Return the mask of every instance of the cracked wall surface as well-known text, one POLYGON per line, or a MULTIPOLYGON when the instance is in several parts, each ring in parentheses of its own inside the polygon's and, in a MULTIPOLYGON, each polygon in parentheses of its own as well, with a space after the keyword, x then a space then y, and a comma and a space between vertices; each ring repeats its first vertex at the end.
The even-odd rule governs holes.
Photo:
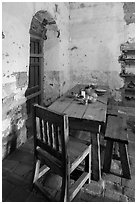
POLYGON ((62 3, 56 3, 55 11, 55 17, 53 16, 60 31, 60 34, 59 39, 54 32, 55 31, 49 30, 47 33, 47 39, 44 43, 44 49, 43 47, 44 53, 44 70, 43 89, 44 89, 43 100, 45 105, 48 105, 61 95, 68 90, 69 86, 70 77, 69 74, 69 52, 68 48, 69 44, 69 13, 68 4, 64 4, 66 5, 64 7, 62 3))
POLYGON ((14 149, 13 147, 17 148, 20 145, 25 142, 27 138, 26 123, 27 118, 26 101, 25 93, 28 86, 29 69, 30 43, 30 34, 29 34, 31 23, 33 17, 38 11, 43 10, 48 11, 55 21, 59 29, 58 35, 54 36, 53 30, 49 30, 47 34, 47 40, 44 44, 43 51, 44 55, 43 80, 43 99, 45 105, 50 103, 56 99, 63 92, 68 89, 67 81, 69 81, 68 73, 67 68, 68 70, 68 38, 69 34, 68 30, 69 8, 67 3, 51 3, 37 2, 33 3, 13 2, 4 2, 2 5, 3 13, 2 24, 3 22, 2 35, 2 63, 3 68, 2 93, 2 116, 3 124, 2 128, 3 148, 3 158, 8 154, 14 149))
POLYGON ((117 90, 123 86, 124 84, 123 80, 120 78, 119 74, 121 70, 121 67, 118 61, 118 57, 120 54, 120 46, 122 42, 130 41, 134 40, 135 32, 135 25, 131 22, 134 18, 134 6, 132 3, 128 3, 108 2, 99 3, 83 2, 76 3, 72 2, 74 3, 70 3, 70 45, 69 43, 70 51, 70 76, 72 86, 76 83, 86 83, 96 82, 99 84, 108 84, 113 95, 115 95, 118 101, 120 98, 120 94, 117 94, 117 90), (129 23, 129 19, 131 19, 130 23, 127 26, 127 19, 129 23), (119 99, 117 97, 119 95, 119 99))
POLYGON ((124 14, 124 18, 126 22, 127 25, 132 24, 130 23, 135 23, 135 2, 125 2, 123 6, 124 14))

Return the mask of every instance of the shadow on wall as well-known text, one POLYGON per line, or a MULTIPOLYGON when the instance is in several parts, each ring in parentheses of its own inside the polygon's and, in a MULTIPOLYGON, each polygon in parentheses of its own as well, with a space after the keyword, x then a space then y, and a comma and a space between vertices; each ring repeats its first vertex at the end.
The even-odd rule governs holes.
POLYGON ((15 152, 16 146, 17 148, 17 143, 18 131, 17 127, 16 122, 14 119, 11 123, 11 130, 8 136, 7 141, 6 151, 6 155, 11 154, 14 150, 15 152))

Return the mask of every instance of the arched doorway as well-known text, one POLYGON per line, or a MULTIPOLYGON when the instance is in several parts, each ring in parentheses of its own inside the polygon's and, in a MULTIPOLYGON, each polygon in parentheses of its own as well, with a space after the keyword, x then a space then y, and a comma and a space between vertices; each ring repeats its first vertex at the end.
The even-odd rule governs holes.
POLYGON ((28 116, 27 125, 28 138, 31 134, 32 126, 32 105, 35 103, 42 104, 42 97, 43 87, 42 80, 43 82, 44 62, 44 52, 43 48, 44 40, 48 40, 46 34, 48 29, 52 29, 52 27, 57 30, 57 26, 55 21, 50 14, 46 11, 41 10, 36 13, 33 17, 30 28, 30 49, 29 68, 29 76, 28 87, 26 91, 25 95, 27 99, 26 106, 27 104, 27 112, 28 116))

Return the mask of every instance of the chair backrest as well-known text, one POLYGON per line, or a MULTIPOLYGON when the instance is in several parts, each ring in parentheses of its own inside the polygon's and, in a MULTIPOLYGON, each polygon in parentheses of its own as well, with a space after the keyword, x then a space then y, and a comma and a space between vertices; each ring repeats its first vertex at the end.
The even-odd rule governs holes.
POLYGON ((33 106, 33 122, 34 142, 34 148, 40 147, 43 150, 47 152, 51 155, 57 158, 57 159, 65 161, 67 158, 67 152, 68 132, 68 119, 67 115, 54 112, 46 108, 36 104, 34 105, 33 106))

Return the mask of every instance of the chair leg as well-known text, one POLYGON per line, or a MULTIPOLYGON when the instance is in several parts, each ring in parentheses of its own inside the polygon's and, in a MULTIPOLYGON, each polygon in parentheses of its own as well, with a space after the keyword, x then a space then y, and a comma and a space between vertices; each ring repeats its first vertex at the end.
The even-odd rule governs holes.
POLYGON ((89 148, 89 184, 91 181, 91 145, 89 148))
POLYGON ((86 156, 85 161, 85 172, 89 172, 89 176, 88 183, 92 182, 91 181, 91 147, 89 147, 89 154, 86 156))
POLYGON ((62 185, 61 190, 60 201, 63 202, 69 202, 70 201, 69 198, 69 194, 70 180, 70 174, 69 170, 70 166, 70 162, 68 160, 66 163, 66 167, 65 168, 67 169, 64 169, 64 173, 62 179, 62 185))
POLYGON ((124 178, 131 179, 130 167, 128 154, 127 151, 127 145, 122 143, 119 143, 120 158, 122 167, 122 171, 123 175, 124 178))
POLYGON ((113 154, 112 152, 113 156, 112 154, 113 158, 114 159, 119 160, 119 147, 118 142, 114 142, 113 145, 113 154))
POLYGON ((40 165, 41 161, 40 160, 36 160, 35 170, 33 182, 34 183, 38 180, 39 174, 40 165))
POLYGON ((36 166, 37 160, 35 157, 33 165, 32 176, 31 181, 30 190, 32 191, 34 187, 34 179, 36 170, 36 166))
POLYGON ((62 179, 62 185, 61 189, 60 202, 67 202, 68 200, 68 186, 67 179, 67 175, 65 175, 62 179))
POLYGON ((67 195, 66 197, 67 193, 67 179, 65 174, 62 178, 62 182, 61 191, 60 198, 60 202, 67 202, 67 195))
MULTIPOLYGON (((67 177, 66 182, 66 193, 65 191, 66 202, 70 202, 71 201, 70 198, 70 192, 69 191, 71 183, 70 182, 70 176, 69 167, 68 170, 67 175, 66 179, 67 177)), ((70 167, 70 162, 69 165, 70 167)))
POLYGON ((109 173, 110 171, 112 157, 113 143, 113 141, 107 140, 107 144, 106 145, 104 159, 103 170, 105 173, 109 173))
POLYGON ((85 167, 84 168, 85 172, 88 172, 89 170, 89 156, 88 154, 85 158, 85 167))

